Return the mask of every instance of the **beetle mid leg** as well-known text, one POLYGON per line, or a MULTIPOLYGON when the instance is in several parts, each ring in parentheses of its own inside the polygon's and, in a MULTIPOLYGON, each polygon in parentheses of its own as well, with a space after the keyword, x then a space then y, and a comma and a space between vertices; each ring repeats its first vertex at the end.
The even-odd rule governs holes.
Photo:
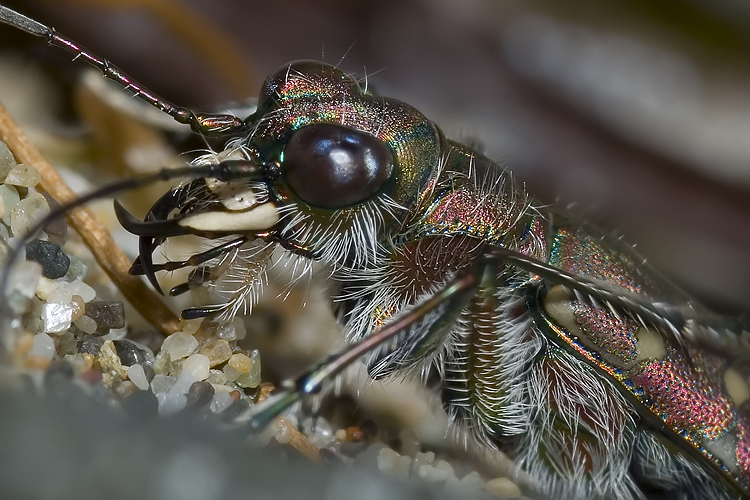
POLYGON ((453 321, 421 338, 411 337, 409 341, 395 346, 387 356, 380 355, 370 356, 366 361, 370 375, 377 379, 403 374, 439 381, 438 391, 457 438, 464 443, 496 448, 497 438, 520 435, 527 430, 529 404, 524 399, 523 381, 531 361, 540 349, 540 343, 527 335, 531 322, 525 310, 523 290, 519 286, 529 279, 483 259, 484 244, 465 236, 435 236, 423 238, 405 245, 383 260, 377 279, 363 286, 350 313, 348 328, 352 339, 364 338, 404 310, 441 290, 455 272, 469 272, 477 281, 477 290, 453 321))

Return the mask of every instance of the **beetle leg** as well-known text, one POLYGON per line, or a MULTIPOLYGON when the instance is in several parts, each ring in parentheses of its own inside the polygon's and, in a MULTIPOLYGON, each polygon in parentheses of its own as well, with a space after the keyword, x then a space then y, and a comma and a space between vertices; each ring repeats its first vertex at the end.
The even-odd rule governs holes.
POLYGON ((201 318, 218 314, 224 311, 228 307, 225 305, 214 305, 216 306, 195 307, 183 309, 180 314, 181 319, 185 320, 189 320, 201 318))
MULTIPOLYGON (((189 266, 197 266, 212 259, 216 258, 244 244, 249 238, 244 236, 211 248, 201 253, 195 254, 183 261, 170 261, 160 264, 154 264, 152 268, 154 272, 163 271, 174 271, 189 266)), ((130 273, 134 275, 141 275, 146 274, 146 270, 138 259, 130 268, 130 273)))
POLYGON ((637 295, 629 291, 586 276, 572 274, 516 251, 498 247, 492 249, 487 258, 499 260, 504 263, 535 274, 549 282, 560 285, 573 293, 579 301, 596 304, 626 315, 644 326, 653 325, 667 335, 679 345, 683 345, 686 341, 704 348, 716 354, 733 359, 743 359, 750 360, 750 328, 734 318, 723 317, 718 315, 697 313, 689 304, 683 307, 661 303, 656 303, 645 297, 637 295))
POLYGON ((408 355, 410 350, 403 351, 397 348, 405 343, 417 344, 432 333, 442 329, 453 322, 475 293, 481 271, 476 269, 469 272, 460 273, 446 284, 442 289, 362 340, 348 345, 345 349, 330 356, 296 379, 282 383, 283 391, 254 408, 249 423, 251 429, 260 431, 275 417, 305 396, 320 392, 323 386, 355 361, 365 355, 372 353, 399 354, 408 355))
POLYGON ((205 265, 192 270, 187 281, 172 288, 169 292, 169 296, 177 296, 187 292, 196 287, 211 280, 211 272, 205 265))
POLYGON ((126 210, 117 200, 114 200, 114 207, 116 216, 121 225, 129 232, 136 235, 152 238, 157 237, 164 238, 192 234, 190 228, 179 225, 179 218, 163 220, 154 220, 140 221, 126 210))

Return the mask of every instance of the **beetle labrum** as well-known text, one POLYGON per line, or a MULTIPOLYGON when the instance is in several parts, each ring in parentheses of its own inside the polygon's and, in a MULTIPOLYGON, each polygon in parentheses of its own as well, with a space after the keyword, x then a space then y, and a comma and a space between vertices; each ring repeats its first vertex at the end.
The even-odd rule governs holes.
POLYGON ((353 360, 367 354, 370 374, 376 378, 405 373, 425 377, 433 370, 440 374, 443 406, 457 428, 477 446, 505 451, 554 498, 641 498, 645 489, 673 491, 688 497, 727 498, 750 494, 750 400, 747 328, 705 310, 661 277, 630 248, 608 234, 555 209, 536 207, 532 198, 514 183, 510 172, 473 150, 446 138, 437 126, 408 104, 367 93, 354 78, 330 64, 308 61, 290 63, 264 82, 256 112, 244 119, 228 115, 200 115, 173 105, 139 87, 107 61, 97 58, 42 24, 0 6, 0 19, 73 52, 149 103, 200 133, 234 136, 222 152, 197 159, 191 167, 162 176, 190 175, 196 179, 167 192, 140 222, 117 205, 118 217, 125 228, 140 237, 140 255, 133 268, 159 289, 155 272, 196 265, 195 279, 173 290, 174 294, 208 283, 221 300, 214 306, 185 309, 183 317, 213 316, 226 322, 251 305, 278 246, 285 251, 284 263, 305 268, 312 259, 329 265, 332 279, 339 281, 351 347, 325 361, 299 379, 257 413, 251 423, 257 427, 307 393, 313 393, 353 360), (190 234, 220 241, 213 248, 184 262, 153 263, 152 252, 167 238, 190 234))

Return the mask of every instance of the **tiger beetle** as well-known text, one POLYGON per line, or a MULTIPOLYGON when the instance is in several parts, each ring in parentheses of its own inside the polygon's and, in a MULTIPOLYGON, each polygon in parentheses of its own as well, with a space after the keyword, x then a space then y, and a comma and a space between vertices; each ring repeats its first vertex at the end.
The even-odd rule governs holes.
POLYGON ((745 324, 713 313, 672 285, 621 240, 556 208, 539 206, 513 179, 511 172, 474 150, 447 138, 435 124, 404 102, 371 94, 354 78, 333 65, 314 61, 290 62, 268 78, 261 89, 256 111, 244 118, 228 114, 199 114, 155 96, 112 65, 50 28, 2 6, 0 20, 72 52, 134 95, 202 135, 229 138, 225 150, 198 158, 186 167, 116 183, 61 208, 62 212, 89 200, 163 179, 190 178, 161 197, 141 222, 115 202, 117 217, 125 229, 139 237, 139 256, 131 268, 160 290, 156 273, 192 266, 196 278, 171 290, 174 295, 198 286, 211 286, 217 303, 182 310, 182 318, 212 317, 220 323, 251 307, 270 265, 296 266, 307 273, 313 260, 329 266, 330 279, 338 282, 349 344, 285 386, 253 412, 248 425, 259 430, 295 402, 320 391, 353 361, 364 358, 371 377, 439 375, 442 404, 456 430, 474 447, 505 452, 553 498, 643 498, 646 492, 660 491, 686 498, 750 498, 750 331, 745 324), (215 241, 213 247, 184 261, 153 262, 152 254, 166 239, 183 235, 194 235, 215 241))

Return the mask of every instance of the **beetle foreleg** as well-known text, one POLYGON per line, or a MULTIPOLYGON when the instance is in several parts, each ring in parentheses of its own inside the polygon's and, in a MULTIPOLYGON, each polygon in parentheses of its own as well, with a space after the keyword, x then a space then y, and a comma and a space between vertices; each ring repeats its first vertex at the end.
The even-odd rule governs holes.
MULTIPOLYGON (((188 259, 180 261, 170 261, 160 264, 154 264, 152 268, 153 272, 164 271, 173 271, 190 266, 197 266, 210 260, 218 257, 232 250, 241 246, 248 241, 248 237, 243 236, 212 248, 203 252, 192 255, 188 259)), ((130 270, 130 273, 136 275, 145 275, 146 271, 140 261, 136 260, 130 270)))

